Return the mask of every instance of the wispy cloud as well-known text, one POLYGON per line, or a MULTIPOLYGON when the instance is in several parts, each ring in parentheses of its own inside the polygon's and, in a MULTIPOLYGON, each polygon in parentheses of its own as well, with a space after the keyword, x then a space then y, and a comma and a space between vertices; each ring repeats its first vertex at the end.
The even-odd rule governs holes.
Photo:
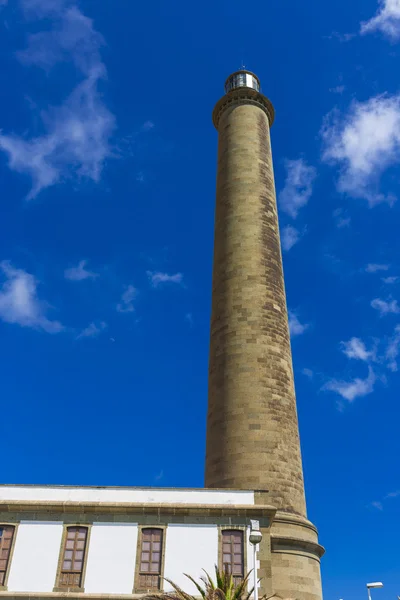
POLYGON ((398 300, 390 299, 386 301, 377 298, 371 301, 371 307, 379 311, 380 315, 383 316, 390 314, 400 314, 400 308, 397 301, 398 300))
POLYGON ((334 31, 331 35, 325 37, 328 39, 336 39, 340 42, 347 42, 353 39, 358 34, 352 33, 342 33, 334 31))
POLYGON ((365 269, 366 272, 371 273, 375 273, 381 271, 385 271, 389 270, 390 266, 391 265, 383 264, 379 264, 371 263, 373 264, 368 264, 365 269))
POLYGON ((122 295, 120 303, 117 304, 117 311, 123 313, 130 313, 135 310, 133 304, 134 300, 137 296, 137 292, 136 288, 132 285, 128 285, 125 291, 122 295))
POLYGON ((336 222, 336 226, 339 228, 349 227, 351 223, 351 218, 347 216, 346 215, 342 208, 337 208, 333 213, 336 222))
POLYGON ((141 127, 142 131, 147 132, 153 130, 155 126, 154 122, 150 121, 146 121, 141 127))
POLYGON ((307 368, 303 368, 302 370, 302 374, 307 377, 307 378, 311 380, 314 376, 314 372, 311 369, 307 368))
POLYGON ((162 469, 154 478, 155 481, 159 481, 163 479, 164 475, 164 471, 162 469))
POLYGON ((326 118, 322 130, 324 145, 323 160, 339 166, 341 170, 337 185, 339 191, 348 194, 353 197, 366 199, 371 207, 382 201, 391 203, 396 199, 392 194, 384 195, 379 190, 380 178, 384 171, 391 166, 400 162, 400 95, 393 96, 381 95, 364 102, 353 102, 347 114, 341 115, 334 111, 326 118))
POLYGON ((282 209, 293 218, 296 218, 300 209, 306 205, 311 197, 313 190, 313 184, 316 177, 316 169, 308 164, 301 158, 296 160, 286 160, 285 165, 287 173, 284 187, 279 195, 279 202, 282 209))
POLYGON ((387 498, 387 499, 400 497, 400 490, 396 490, 398 491, 388 493, 385 498, 387 498))
POLYGON ((384 511, 384 503, 385 505, 387 500, 392 500, 400 497, 400 490, 396 490, 385 495, 382 500, 378 501, 370 502, 370 506, 380 511, 384 511))
POLYGON ((400 0, 379 0, 379 9, 376 16, 365 22, 361 22, 361 33, 365 34, 377 31, 381 32, 391 40, 396 41, 400 39, 400 0))
POLYGON ((89 324, 86 328, 82 330, 80 334, 76 337, 77 341, 78 339, 87 338, 93 338, 97 337, 103 332, 107 329, 107 324, 104 322, 100 322, 98 326, 94 323, 89 324))
POLYGON ((388 368, 393 372, 396 372, 398 369, 397 358, 399 354, 400 344, 400 325, 395 327, 394 335, 390 339, 387 346, 385 356, 387 363, 388 368))
POLYGON ((356 378, 350 381, 345 381, 333 379, 324 384, 324 386, 320 389, 323 391, 330 391, 338 394, 347 401, 352 402, 357 398, 366 396, 374 391, 374 387, 376 380, 376 375, 370 366, 369 368, 368 377, 364 379, 356 378))
POLYGON ((10 169, 31 176, 32 186, 27 198, 35 198, 42 190, 69 178, 84 178, 99 182, 104 163, 112 154, 109 140, 115 126, 115 119, 104 103, 98 89, 99 81, 106 79, 106 70, 100 58, 99 50, 102 43, 102 37, 94 30, 92 21, 83 15, 74 3, 52 0, 22 0, 26 16, 33 20, 50 19, 53 27, 50 31, 44 30, 29 37, 27 48, 18 54, 21 62, 28 66, 34 65, 48 71, 59 61, 71 61, 80 71, 84 78, 61 105, 41 113, 46 132, 42 135, 30 138, 0 132, 0 147, 8 156, 10 169))
POLYGON ((182 284, 183 280, 183 273, 170 274, 159 272, 155 272, 147 271, 147 275, 153 287, 157 287, 163 284, 169 283, 176 284, 182 284))
POLYGON ((52 18, 52 29, 42 31, 28 36, 27 48, 17 53, 19 60, 27 66, 37 66, 49 72, 58 62, 72 61, 79 70, 86 76, 91 75, 93 68, 97 68, 102 65, 100 54, 100 49, 104 42, 102 36, 94 29, 92 20, 87 17, 71 2, 56 3, 44 2, 35 3, 37 8, 41 4, 41 11, 33 11, 31 1, 23 0, 26 16, 31 20, 37 20, 43 18, 52 18))
POLYGON ((397 282, 399 278, 398 276, 391 276, 387 277, 383 277, 382 279, 383 283, 391 285, 397 282))
POLYGON ((341 342, 340 346, 344 354, 349 358, 363 361, 368 362, 375 359, 376 355, 376 350, 367 350, 367 349, 363 341, 356 337, 352 337, 349 341, 345 342, 341 342))
POLYGON ((3 274, 3 283, 0 289, 0 319, 8 323, 13 323, 25 327, 42 330, 48 333, 58 333, 64 330, 64 326, 58 321, 52 321, 47 318, 46 313, 49 307, 46 302, 39 300, 37 292, 38 282, 34 276, 21 269, 16 269, 7 261, 0 262, 0 269, 3 274))
POLYGON ((328 90, 332 93, 340 94, 341 95, 345 91, 346 87, 343 85, 339 85, 332 88, 331 88, 328 90))
POLYGON ((295 313, 291 311, 289 311, 289 328, 291 336, 294 337, 300 335, 301 335, 309 328, 309 324, 302 324, 295 313))
POLYGON ((87 264, 88 260, 82 260, 76 267, 72 267, 65 270, 64 273, 65 278, 72 281, 82 281, 88 279, 94 279, 98 277, 98 274, 90 271, 85 268, 87 264))
POLYGON ((290 225, 286 225, 281 231, 281 241, 282 247, 284 251, 288 251, 300 240, 301 236, 300 232, 294 227, 290 225))

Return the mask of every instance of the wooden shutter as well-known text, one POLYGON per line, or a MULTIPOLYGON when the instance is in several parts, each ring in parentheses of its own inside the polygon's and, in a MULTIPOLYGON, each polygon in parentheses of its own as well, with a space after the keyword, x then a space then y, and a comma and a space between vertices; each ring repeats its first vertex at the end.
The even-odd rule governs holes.
POLYGON ((160 590, 161 568, 161 563, 163 539, 163 529, 145 528, 147 529, 142 529, 141 548, 139 571, 139 588, 142 590, 160 590))
POLYGON ((82 576, 85 556, 88 528, 75 526, 73 527, 68 527, 67 532, 61 565, 60 582, 60 587, 82 587, 82 576))
POLYGON ((244 556, 243 531, 237 530, 222 531, 222 567, 223 571, 233 576, 235 584, 239 584, 243 579, 244 575, 244 556))
POLYGON ((15 529, 14 526, 0 524, 0 587, 5 585, 6 576, 9 565, 10 553, 15 529))

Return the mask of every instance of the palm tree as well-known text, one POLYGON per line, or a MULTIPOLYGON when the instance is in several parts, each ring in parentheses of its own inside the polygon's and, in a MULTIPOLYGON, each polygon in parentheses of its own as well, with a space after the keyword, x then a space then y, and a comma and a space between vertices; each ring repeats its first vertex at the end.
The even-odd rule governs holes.
MULTIPOLYGON (((247 574, 239 584, 235 584, 233 576, 226 572, 221 572, 216 565, 215 570, 216 582, 214 582, 210 575, 204 570, 205 575, 200 578, 201 584, 197 582, 191 575, 184 574, 195 586, 199 592, 203 600, 249 600, 253 592, 254 588, 247 592, 247 586, 251 571, 247 574)), ((197 600, 196 596, 191 595, 187 593, 174 582, 166 578, 164 578, 172 587, 174 591, 164 593, 147 595, 144 600, 197 600)), ((267 600, 267 596, 263 596, 260 600, 267 600)))

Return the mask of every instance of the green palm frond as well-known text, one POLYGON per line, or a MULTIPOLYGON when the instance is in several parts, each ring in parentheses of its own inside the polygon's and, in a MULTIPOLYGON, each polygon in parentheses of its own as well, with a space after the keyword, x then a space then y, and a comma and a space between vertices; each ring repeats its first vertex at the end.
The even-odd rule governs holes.
MULTIPOLYGON (((219 569, 215 564, 215 582, 207 571, 203 569, 203 574, 200 578, 200 584, 190 575, 184 574, 194 585, 201 596, 202 600, 249 600, 253 594, 254 588, 247 590, 252 570, 245 575, 240 583, 236 585, 232 574, 219 569)), ((192 595, 186 592, 177 584, 167 578, 163 578, 173 588, 172 592, 162 593, 157 594, 153 593, 145 596, 143 600, 198 600, 198 597, 192 595)), ((269 600, 268 596, 263 596, 259 600, 269 600)))
POLYGON ((207 586, 206 589, 205 589, 200 586, 193 577, 189 575, 184 573, 184 574, 195 586, 200 593, 203 599, 206 599, 206 594, 207 586))
MULTIPOLYGON (((175 599, 177 597, 181 600, 196 600, 196 598, 190 594, 189 594, 182 589, 179 585, 172 581, 167 578, 163 579, 172 586, 176 594, 172 593, 172 595, 175 599)), ((171 596, 170 592, 167 596, 171 596)))

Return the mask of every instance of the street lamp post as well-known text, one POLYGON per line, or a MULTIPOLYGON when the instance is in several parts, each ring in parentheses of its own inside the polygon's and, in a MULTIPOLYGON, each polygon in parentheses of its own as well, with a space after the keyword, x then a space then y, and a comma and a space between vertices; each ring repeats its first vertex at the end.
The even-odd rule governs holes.
POLYGON ((371 583, 367 583, 366 585, 368 593, 368 600, 372 600, 371 591, 372 588, 381 588, 383 587, 383 583, 381 582, 375 582, 371 583))
POLYGON ((253 571, 254 579, 254 600, 258 600, 258 587, 257 564, 257 545, 261 542, 262 538, 262 534, 260 530, 259 522, 257 521, 251 520, 251 528, 249 540, 253 547, 253 557, 254 567, 253 571))

